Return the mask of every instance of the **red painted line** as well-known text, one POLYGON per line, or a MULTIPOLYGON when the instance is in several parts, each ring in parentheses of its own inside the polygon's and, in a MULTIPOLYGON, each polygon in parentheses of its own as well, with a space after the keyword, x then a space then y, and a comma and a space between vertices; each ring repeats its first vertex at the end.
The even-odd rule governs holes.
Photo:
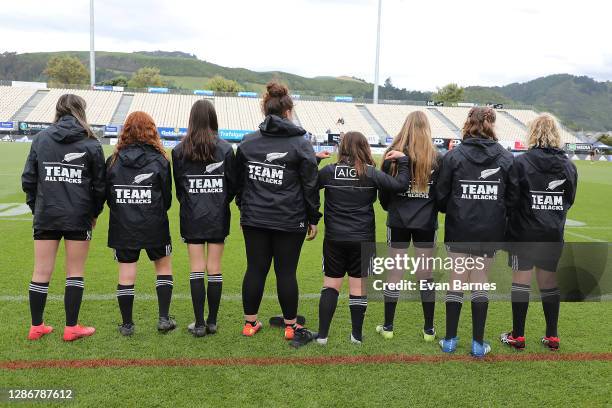
POLYGON ((45 368, 99 368, 168 367, 219 366, 264 366, 287 365, 346 365, 391 363, 410 364, 457 362, 474 362, 495 363, 529 361, 575 362, 580 361, 612 361, 612 353, 574 353, 548 352, 541 353, 494 354, 482 359, 475 359, 467 355, 423 355, 393 354, 346 356, 290 357, 276 357, 204 358, 189 359, 185 358, 169 359, 92 359, 70 360, 26 360, 4 361, 0 362, 0 369, 13 370, 45 368))

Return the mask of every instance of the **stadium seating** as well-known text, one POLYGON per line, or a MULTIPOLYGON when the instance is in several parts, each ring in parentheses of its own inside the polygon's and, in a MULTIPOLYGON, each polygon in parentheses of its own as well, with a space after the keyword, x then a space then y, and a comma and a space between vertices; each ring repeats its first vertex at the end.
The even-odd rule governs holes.
POLYGON ((204 98, 202 96, 190 95, 160 94, 135 93, 128 114, 137 111, 144 111, 151 115, 158 127, 186 128, 188 124, 188 120, 191 107, 196 100, 204 98))
POLYGON ((413 111, 420 110, 424 112, 428 118, 432 131, 432 137, 441 138, 455 138, 459 136, 425 106, 397 105, 382 105, 366 104, 368 110, 381 125, 390 136, 394 136, 398 134, 407 116, 413 111))
POLYGON ((219 127, 223 129, 242 130, 255 130, 263 120, 264 116, 261 110, 261 99, 257 98, 225 97, 214 97, 215 108, 218 116, 219 127))
MULTIPOLYGON (((500 141, 505 141, 512 142, 525 139, 526 131, 522 127, 515 123, 510 119, 501 114, 496 114, 496 132, 500 141)), ((450 120, 450 121, 460 129, 464 126, 470 107, 437 107, 435 108, 450 120)))
POLYGON ((34 95, 37 90, 33 88, 23 87, 18 87, 0 86, 0 121, 10 121, 20 108, 34 95))
POLYGON ((87 108, 86 112, 88 121, 92 124, 99 125, 105 125, 109 124, 113 114, 122 96, 121 92, 113 92, 86 90, 64 89, 51 89, 48 93, 32 111, 27 117, 25 121, 34 122, 52 122, 54 118, 57 101, 61 95, 68 93, 76 94, 84 98, 87 104, 87 108))
MULTIPOLYGON (((524 124, 528 126, 530 122, 538 116, 538 114, 532 110, 505 109, 505 111, 510 115, 517 119, 524 124)), ((557 120, 557 122, 560 128, 561 138, 563 144, 568 143, 573 143, 580 142, 576 136, 571 133, 557 120)))
POLYGON ((309 101, 301 100, 296 102, 295 110, 302 127, 311 133, 318 136, 325 135, 328 129, 333 133, 339 133, 351 130, 360 132, 370 139, 378 139, 375 131, 357 108, 355 104, 349 103, 342 103, 319 101, 309 101), (341 117, 344 121, 344 125, 337 123, 341 117))

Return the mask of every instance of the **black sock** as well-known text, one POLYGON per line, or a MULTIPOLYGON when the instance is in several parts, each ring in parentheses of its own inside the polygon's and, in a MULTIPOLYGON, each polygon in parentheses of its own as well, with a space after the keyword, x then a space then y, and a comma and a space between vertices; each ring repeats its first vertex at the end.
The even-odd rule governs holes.
POLYGON ((446 295, 446 330, 445 339, 449 340, 457 336, 457 330, 462 307, 463 299, 463 292, 456 292, 448 291, 446 295))
POLYGON ((367 306, 367 296, 363 296, 349 295, 349 305, 351 317, 352 327, 352 334, 354 339, 361 341, 362 339, 362 333, 363 323, 367 306))
POLYGON ((206 295, 205 285, 204 278, 205 272, 190 272, 190 286, 192 303, 195 319, 195 325, 200 327, 205 325, 204 314, 204 306, 206 295))
POLYGON ((389 331, 393 331, 393 326, 395 314, 400 292, 395 290, 383 290, 384 300, 384 326, 385 330, 389 331))
POLYGON ((31 315, 31 325, 36 326, 43 324, 43 315, 47 297, 49 282, 37 282, 31 281, 29 287, 29 300, 31 315))
MULTIPOLYGON (((429 289, 421 289, 420 294, 424 319, 424 324, 423 329, 429 333, 427 334, 434 334, 430 331, 433 331, 434 327, 435 299, 435 290, 427 288, 429 289)), ((420 281, 428 285, 430 285, 434 282, 433 278, 428 278, 430 279, 420 281)))
POLYGON ((336 310, 339 293, 336 289, 332 288, 324 287, 321 292, 319 304, 319 329, 318 334, 320 338, 328 338, 329 330, 333 316, 336 310))
POLYGON ((553 288, 549 289, 540 289, 543 310, 546 322, 546 337, 558 337, 558 332, 557 330, 560 305, 560 292, 558 288, 553 288))
POLYGON ((84 288, 84 282, 83 277, 71 277, 66 279, 66 283, 64 301, 66 320, 66 326, 74 326, 77 324, 84 288))
POLYGON ((122 318, 123 324, 133 324, 133 305, 135 292, 134 289, 134 285, 125 285, 117 284, 117 298, 122 318))
POLYGON ((484 340, 484 336, 489 300, 487 291, 472 291, 471 296, 472 323, 473 335, 473 339, 479 343, 482 344, 484 340))
POLYGON ((173 286, 173 275, 158 275, 156 282, 156 289, 158 300, 159 317, 169 318, 169 309, 171 301, 173 286))
POLYGON ((222 289, 222 277, 221 273, 216 275, 208 275, 208 286, 207 290, 208 300, 208 315, 207 322, 212 324, 216 324, 217 320, 217 316, 221 299, 222 289))
POLYGON ((530 291, 530 285, 516 283, 512 283, 511 297, 513 322, 512 335, 514 337, 523 337, 525 332, 525 323, 529 305, 530 291))

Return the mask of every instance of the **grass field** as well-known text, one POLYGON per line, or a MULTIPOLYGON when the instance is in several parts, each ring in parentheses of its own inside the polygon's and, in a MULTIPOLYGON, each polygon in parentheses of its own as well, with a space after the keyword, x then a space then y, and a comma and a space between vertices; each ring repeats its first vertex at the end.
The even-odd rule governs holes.
MULTIPOLYGON (((450 361, 438 360, 438 345, 422 343, 418 335, 422 322, 420 303, 399 302, 394 340, 385 341, 374 333, 374 327, 382 320, 383 306, 379 301, 369 303, 365 326, 366 339, 362 346, 351 346, 347 339, 350 329, 347 298, 341 298, 327 347, 309 346, 295 351, 288 346, 276 329, 265 328, 255 339, 239 336, 242 323, 240 288, 245 266, 243 242, 235 212, 223 262, 224 298, 221 305, 218 334, 195 340, 184 328, 192 320, 187 253, 178 233, 178 204, 174 202, 170 215, 174 252, 175 296, 171 310, 181 328, 167 335, 156 334, 156 307, 153 265, 142 255, 136 287, 135 316, 138 331, 131 339, 118 336, 119 311, 114 296, 118 269, 106 244, 108 213, 106 208, 99 220, 87 265, 85 298, 80 321, 97 326, 96 336, 66 345, 60 339, 64 319, 62 253, 50 288, 45 321, 57 330, 37 343, 25 340, 29 323, 27 288, 32 268, 31 215, 0 205, 1 270, 4 278, 0 293, 0 368, 1 388, 74 388, 76 406, 219 406, 408 406, 427 403, 439 406, 495 406, 509 403, 518 406, 556 405, 575 406, 611 406, 612 400, 610 384, 612 341, 610 326, 611 303, 562 303, 560 326, 563 347, 553 360, 537 361, 550 356, 537 344, 544 325, 539 303, 532 303, 527 325, 528 349, 521 354, 501 347, 496 337, 511 326, 510 305, 506 302, 491 302, 486 337, 492 342, 494 358, 476 362, 459 357, 450 361), (97 366, 8 369, 8 361, 56 360, 93 360, 97 366), (103 367, 111 359, 124 361, 121 367, 103 367), (578 352, 591 353, 575 361, 568 361, 578 352), (408 355, 403 361, 389 356, 408 355), (197 358, 198 366, 186 366, 197 358)), ((612 237, 610 206, 612 199, 612 164, 578 162, 579 178, 578 198, 568 217, 586 225, 567 228, 567 241, 609 241, 612 237)), ((318 295, 322 282, 320 264, 323 230, 314 242, 305 243, 299 265, 300 313, 306 315, 312 328, 316 328, 318 295)), ((29 145, 0 143, 0 203, 24 203, 19 178, 29 145)), ((271 272, 261 310, 262 319, 278 312, 273 272, 271 272)), ((459 356, 466 356, 472 329, 468 304, 461 318, 459 356)), ((383 242, 385 213, 377 205, 378 240, 383 242)), ((443 304, 438 304, 436 318, 437 332, 444 332, 443 304)))

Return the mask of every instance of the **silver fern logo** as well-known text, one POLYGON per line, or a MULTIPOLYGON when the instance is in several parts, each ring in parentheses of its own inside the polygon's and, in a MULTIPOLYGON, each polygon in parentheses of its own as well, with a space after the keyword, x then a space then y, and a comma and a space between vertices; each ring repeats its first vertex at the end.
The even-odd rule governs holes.
POLYGON ((273 161, 280 159, 284 157, 289 153, 287 152, 283 152, 285 153, 268 153, 266 156, 266 161, 271 163, 273 161))
POLYGON ((547 190, 553 190, 565 183, 566 179, 561 179, 563 180, 555 180, 551 181, 548 185, 547 190))
POLYGON ((65 155, 63 161, 66 162, 70 162, 79 158, 83 157, 86 153, 84 152, 80 153, 69 153, 65 155))
POLYGON ((485 179, 499 172, 500 171, 500 167, 497 168, 484 170, 482 171, 480 176, 479 179, 485 179))
POLYGON ((213 163, 206 166, 206 173, 210 173, 219 168, 223 165, 223 162, 216 162, 218 163, 213 163))
POLYGON ((139 184, 153 176, 154 173, 145 173, 147 174, 142 174, 135 176, 133 183, 135 184, 139 184))

